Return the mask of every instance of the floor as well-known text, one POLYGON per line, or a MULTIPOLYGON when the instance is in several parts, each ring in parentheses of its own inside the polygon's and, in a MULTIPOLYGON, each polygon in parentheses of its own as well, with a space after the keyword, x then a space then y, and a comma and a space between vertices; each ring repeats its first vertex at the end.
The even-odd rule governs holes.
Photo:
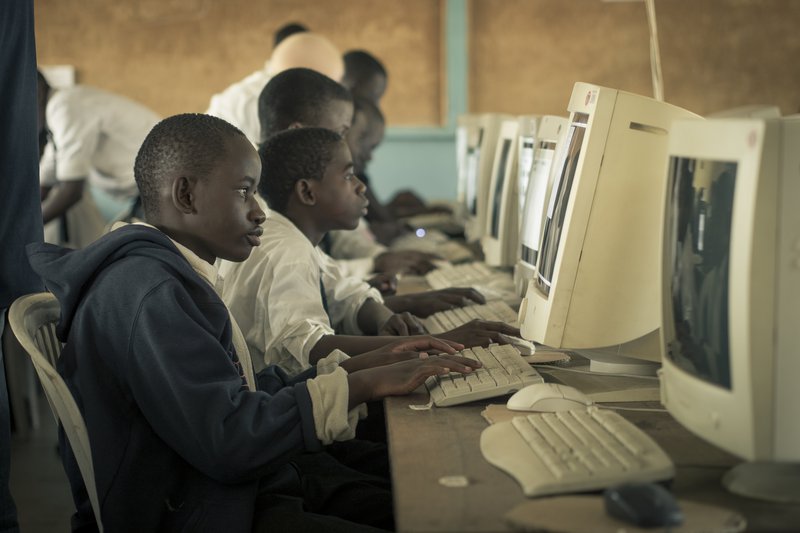
POLYGON ((67 481, 57 451, 57 432, 55 422, 45 398, 41 397, 39 401, 39 427, 23 437, 17 433, 12 433, 11 478, 10 483, 11 491, 17 506, 19 527, 22 533, 66 533, 70 531, 70 519, 74 508, 67 481))

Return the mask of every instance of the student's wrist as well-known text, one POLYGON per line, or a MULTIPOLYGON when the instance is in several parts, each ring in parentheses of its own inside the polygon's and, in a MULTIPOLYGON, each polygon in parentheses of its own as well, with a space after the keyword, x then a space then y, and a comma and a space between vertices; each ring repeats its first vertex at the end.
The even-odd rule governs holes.
POLYGON ((347 377, 349 390, 349 409, 352 409, 361 404, 371 401, 375 399, 374 388, 373 384, 368 375, 369 371, 363 371, 355 372, 349 373, 347 377))

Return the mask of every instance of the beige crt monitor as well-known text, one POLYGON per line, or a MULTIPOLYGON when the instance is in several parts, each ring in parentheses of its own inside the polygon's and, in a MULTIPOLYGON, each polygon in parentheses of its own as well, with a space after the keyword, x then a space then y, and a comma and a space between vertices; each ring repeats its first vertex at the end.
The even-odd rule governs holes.
POLYGON ((466 196, 467 216, 465 226, 465 235, 468 241, 478 241, 484 232, 486 221, 488 203, 489 189, 497 139, 502 121, 510 117, 510 115, 487 113, 478 115, 477 134, 476 143, 470 163, 466 186, 466 196))
POLYGON ((516 181, 517 179, 518 213, 522 213, 527 189, 533 167, 535 146, 541 117, 536 115, 522 115, 517 118, 518 127, 517 150, 516 158, 517 162, 516 181))
MULTIPOLYGON (((547 115, 540 118, 537 133, 537 137, 525 151, 530 150, 530 154, 523 156, 523 150, 520 151, 520 161, 530 158, 532 162, 529 172, 528 184, 525 190, 520 216, 519 244, 514 269, 514 282, 519 296, 524 296, 528 281, 534 278, 540 243, 546 203, 552 183, 551 169, 558 149, 562 146, 567 131, 568 121, 566 117, 547 115)), ((523 163, 519 162, 518 169, 522 173, 523 163)), ((519 144, 525 143, 525 138, 520 136, 519 144)))
POLYGON ((513 265, 518 241, 517 160, 517 150, 519 126, 518 118, 501 122, 498 139, 496 144, 487 205, 486 225, 481 241, 485 264, 495 267, 504 267, 513 265))
POLYGON ((667 201, 664 213, 661 271, 663 316, 662 336, 666 348, 661 375, 662 402, 677 421, 702 438, 748 461, 727 473, 722 482, 733 492, 760 499, 800 502, 800 386, 800 240, 800 119, 716 119, 705 121, 676 121, 670 133, 667 201))
POLYGON ((659 303, 660 214, 665 196, 665 161, 669 128, 673 120, 698 116, 678 107, 643 96, 579 82, 575 84, 569 103, 570 124, 565 143, 553 168, 553 184, 546 213, 535 279, 530 281, 520 309, 522 337, 553 347, 576 350, 590 358, 592 371, 654 373, 661 354, 658 331, 661 323, 661 311, 659 303))
POLYGON ((478 115, 470 114, 458 115, 455 133, 456 162, 457 176, 457 211, 456 216, 460 218, 466 218, 467 206, 467 184, 477 179, 471 176, 477 174, 477 156, 476 152, 478 141, 478 115))

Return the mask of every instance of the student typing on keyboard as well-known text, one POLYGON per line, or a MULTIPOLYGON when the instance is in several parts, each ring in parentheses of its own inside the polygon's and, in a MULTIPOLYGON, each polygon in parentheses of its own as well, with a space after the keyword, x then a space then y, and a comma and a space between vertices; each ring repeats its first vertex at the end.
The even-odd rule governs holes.
MULTIPOLYGON (((275 134, 259 150, 263 163, 259 192, 268 202, 270 211, 259 246, 247 261, 238 264, 224 263, 220 269, 225 281, 223 297, 241 327, 257 365, 278 364, 291 375, 296 375, 337 349, 352 356, 384 346, 395 339, 389 336, 425 333, 421 323, 410 315, 395 315, 383 305, 379 293, 361 281, 341 276, 333 262, 315 246, 325 232, 333 228, 354 227, 365 205, 364 187, 352 174, 349 151, 339 135, 320 128, 299 128, 275 134), (315 175, 309 169, 310 161, 316 161, 315 175)), ((505 324, 475 321, 436 336, 470 347, 498 342, 503 334, 518 335, 518 330, 505 324)))

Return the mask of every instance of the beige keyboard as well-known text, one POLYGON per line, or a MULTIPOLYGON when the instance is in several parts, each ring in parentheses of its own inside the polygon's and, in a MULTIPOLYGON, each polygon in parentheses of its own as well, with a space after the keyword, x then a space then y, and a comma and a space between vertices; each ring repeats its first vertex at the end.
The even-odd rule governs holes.
POLYGON ((496 275, 504 275, 503 273, 495 274, 488 266, 481 262, 471 262, 468 263, 435 269, 425 275, 426 281, 434 290, 455 287, 466 287, 478 285, 486 282, 496 275))
POLYGON ((471 249, 465 245, 457 241, 449 239, 446 235, 432 231, 421 237, 411 234, 404 235, 395 239, 389 248, 393 251, 411 250, 435 254, 447 261, 454 263, 474 260, 474 255, 471 249))
POLYGON ((597 490, 625 482, 647 482, 665 480, 674 476, 674 465, 660 446, 647 434, 617 413, 595 407, 584 409, 547 413, 532 413, 494 424, 483 431, 480 440, 481 452, 487 461, 514 477, 527 497, 597 490))
POLYGON ((513 326, 518 326, 518 313, 506 303, 500 300, 496 300, 483 304, 479 304, 438 312, 422 320, 429 333, 436 334, 451 330, 475 319, 481 319, 491 321, 503 322, 513 326))
POLYGON ((529 384, 544 382, 542 376, 523 359, 519 352, 511 345, 498 345, 494 344, 487 347, 476 347, 463 350, 457 354, 483 362, 483 367, 468 374, 452 373, 441 376, 431 376, 424 382, 434 404, 441 407, 450 406, 512 393, 529 384))

